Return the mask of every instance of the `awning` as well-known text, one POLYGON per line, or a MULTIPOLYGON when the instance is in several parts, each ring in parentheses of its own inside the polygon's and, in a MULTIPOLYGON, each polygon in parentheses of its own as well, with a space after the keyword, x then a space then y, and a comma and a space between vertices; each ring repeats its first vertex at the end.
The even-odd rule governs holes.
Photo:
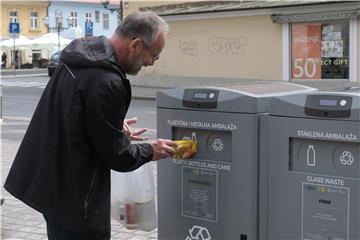
POLYGON ((325 21, 330 20, 335 20, 354 19, 360 16, 360 9, 355 9, 357 10, 346 10, 338 11, 318 12, 312 13, 290 14, 273 14, 271 17, 274 23, 281 23, 279 24, 288 23, 311 22, 325 21))

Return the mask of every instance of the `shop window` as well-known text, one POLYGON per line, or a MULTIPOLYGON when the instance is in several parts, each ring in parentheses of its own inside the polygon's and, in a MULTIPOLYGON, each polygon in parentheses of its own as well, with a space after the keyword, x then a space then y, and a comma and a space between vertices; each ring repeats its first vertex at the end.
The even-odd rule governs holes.
POLYGON ((32 63, 34 67, 40 67, 41 54, 41 50, 39 49, 33 49, 32 52, 32 63))
POLYGON ((333 22, 328 21, 319 23, 307 23, 291 24, 291 75, 293 80, 300 79, 349 79, 349 21, 344 20, 333 22))

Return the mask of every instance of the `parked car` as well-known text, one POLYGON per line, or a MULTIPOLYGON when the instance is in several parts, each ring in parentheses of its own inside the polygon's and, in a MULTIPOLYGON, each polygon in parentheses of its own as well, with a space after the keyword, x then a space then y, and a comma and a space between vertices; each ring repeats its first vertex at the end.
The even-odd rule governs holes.
POLYGON ((51 77, 59 63, 60 53, 61 52, 57 52, 55 53, 54 53, 51 57, 49 61, 48 68, 48 76, 50 76, 51 77))

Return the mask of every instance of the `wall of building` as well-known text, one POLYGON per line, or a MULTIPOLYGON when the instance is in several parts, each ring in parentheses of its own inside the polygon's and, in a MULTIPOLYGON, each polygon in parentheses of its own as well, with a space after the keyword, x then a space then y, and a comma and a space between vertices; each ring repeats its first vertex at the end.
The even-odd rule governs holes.
MULTIPOLYGON (((281 80, 282 76, 282 30, 281 25, 273 24, 269 15, 262 15, 258 16, 227 17, 222 17, 211 19, 168 21, 171 31, 166 45, 159 59, 154 66, 143 68, 139 75, 148 75, 207 77, 221 77, 250 79, 277 80, 281 80)), ((124 6, 124 14, 126 15, 143 7, 157 6, 167 4, 181 3, 181 1, 164 2, 152 1, 129 1, 127 8, 124 6)))
POLYGON ((152 72, 155 74, 185 76, 196 76, 242 78, 257 79, 281 79, 282 66, 281 51, 281 26, 272 23, 269 16, 249 16, 245 17, 221 18, 212 19, 179 21, 170 21, 171 32, 166 46, 159 61, 154 67, 154 69, 144 69, 144 73, 148 74, 152 72))

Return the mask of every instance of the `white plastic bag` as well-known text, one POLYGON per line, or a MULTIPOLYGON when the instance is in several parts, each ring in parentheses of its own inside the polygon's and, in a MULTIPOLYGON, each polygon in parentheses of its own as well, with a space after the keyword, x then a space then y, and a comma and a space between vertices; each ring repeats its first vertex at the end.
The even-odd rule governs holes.
POLYGON ((124 173, 113 171, 111 173, 111 217, 115 220, 121 223, 128 229, 150 231, 157 227, 156 220, 155 199, 154 186, 153 171, 151 163, 148 163, 133 171, 124 173))

